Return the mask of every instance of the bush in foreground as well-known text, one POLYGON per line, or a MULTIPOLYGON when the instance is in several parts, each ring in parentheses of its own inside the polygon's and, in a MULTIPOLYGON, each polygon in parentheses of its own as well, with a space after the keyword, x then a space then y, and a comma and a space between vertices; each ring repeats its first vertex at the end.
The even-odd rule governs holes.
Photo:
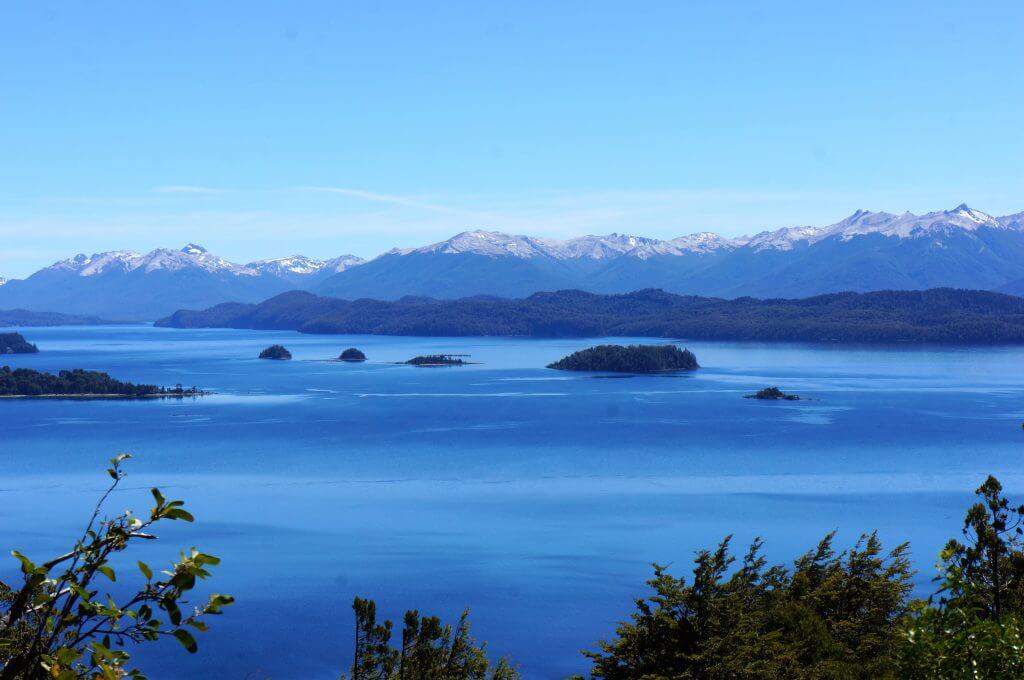
POLYGON ((17 551, 11 551, 21 564, 23 583, 10 585, 0 582, 0 680, 65 680, 145 678, 139 669, 128 667, 130 645, 172 637, 193 653, 198 648, 192 631, 206 631, 205 617, 222 613, 221 609, 234 601, 229 595, 212 595, 204 605, 184 614, 181 608, 186 596, 200 580, 210 577, 209 568, 220 563, 216 557, 191 549, 157 576, 148 564, 137 562, 145 583, 134 592, 118 600, 103 591, 102 581, 114 582, 118 575, 110 565, 111 558, 137 541, 156 539, 150 530, 161 521, 194 521, 181 500, 167 501, 158 489, 151 489, 156 504, 143 519, 128 511, 109 519, 99 519, 104 503, 126 475, 120 464, 128 457, 127 453, 112 459, 108 474, 114 480, 98 502, 84 532, 69 552, 43 563, 37 564, 17 551))

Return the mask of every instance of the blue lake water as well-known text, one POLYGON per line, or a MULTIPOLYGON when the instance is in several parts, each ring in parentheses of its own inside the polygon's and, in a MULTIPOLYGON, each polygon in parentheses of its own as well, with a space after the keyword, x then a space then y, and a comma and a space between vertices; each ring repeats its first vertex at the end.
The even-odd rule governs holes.
MULTIPOLYGON (((352 596, 373 597, 384 615, 399 621, 406 607, 453 618, 469 606, 475 635, 496 655, 511 654, 527 678, 556 678, 587 669, 579 650, 612 633, 616 621, 627 615, 655 560, 683 572, 695 551, 733 533, 740 552, 754 536, 763 536, 771 560, 788 561, 835 528, 843 547, 875 528, 887 544, 910 539, 922 589, 928 587, 937 551, 958 530, 973 489, 991 472, 1001 478, 1011 495, 1024 496, 1024 348, 879 348, 688 342, 704 368, 688 376, 615 378, 553 372, 543 365, 596 341, 307 336, 286 332, 99 327, 28 330, 42 354, 3 357, 0 363, 46 370, 76 367, 100 370, 133 382, 197 385, 217 394, 187 401, 1 401, 0 409, 0 544, 42 559, 66 550, 104 485, 106 460, 120 451, 135 453, 124 488, 112 498, 110 509, 148 509, 150 485, 187 501, 198 522, 170 525, 132 557, 158 564, 193 545, 224 558, 210 585, 239 599, 200 639, 200 653, 192 657, 170 640, 135 655, 151 678, 336 678, 350 661, 352 596), (478 364, 455 368, 418 368, 388 363, 438 351, 469 353, 478 364), (742 395, 770 384, 811 398, 807 401, 774 403, 743 400, 742 395), (289 362, 258 361, 257 352, 274 341, 286 345, 296 358, 289 362), (351 345, 363 349, 371 360, 361 365, 325 361, 351 345)), ((16 576, 14 559, 0 560, 0 579, 16 576)))

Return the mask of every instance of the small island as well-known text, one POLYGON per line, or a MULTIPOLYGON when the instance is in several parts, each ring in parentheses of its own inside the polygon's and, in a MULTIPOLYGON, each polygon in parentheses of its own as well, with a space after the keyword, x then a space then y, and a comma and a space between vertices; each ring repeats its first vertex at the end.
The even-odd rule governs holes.
POLYGON ((688 350, 672 345, 600 345, 573 353, 547 366, 552 369, 574 371, 601 371, 635 373, 653 373, 692 370, 699 368, 695 355, 688 350))
POLYGON ((0 398, 60 398, 101 399, 118 398, 125 399, 148 398, 181 398, 202 396, 207 394, 196 387, 184 388, 180 384, 170 388, 153 385, 124 382, 115 379, 103 372, 80 369, 62 370, 56 375, 25 368, 12 369, 4 365, 0 370, 0 398))
POLYGON ((359 362, 366 361, 366 356, 363 352, 356 348, 348 348, 341 353, 338 357, 340 361, 351 362, 359 362))
POLYGON ((799 395, 785 393, 777 387, 767 387, 753 394, 744 395, 748 399, 771 400, 788 400, 793 401, 802 399, 799 395))
POLYGON ((259 359, 282 360, 289 360, 293 357, 286 348, 279 344, 274 344, 261 351, 258 357, 259 359))
POLYGON ((17 333, 0 333, 0 354, 38 353, 38 348, 33 344, 27 342, 21 334, 17 333))
POLYGON ((405 362, 406 364, 423 367, 450 366, 459 366, 468 363, 462 359, 469 356, 464 354, 438 354, 434 355, 429 355, 417 356, 405 362))

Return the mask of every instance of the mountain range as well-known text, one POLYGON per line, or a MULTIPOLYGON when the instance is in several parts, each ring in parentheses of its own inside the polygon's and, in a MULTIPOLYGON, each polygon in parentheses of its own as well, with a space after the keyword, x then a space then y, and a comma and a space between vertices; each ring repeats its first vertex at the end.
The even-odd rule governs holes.
POLYGON ((577 289, 598 293, 619 293, 651 287, 682 294, 722 297, 794 298, 841 291, 912 290, 945 287, 993 290, 1024 295, 1024 212, 997 218, 962 204, 953 209, 917 215, 858 210, 844 220, 826 227, 790 227, 732 239, 705 231, 668 240, 618 234, 558 240, 480 230, 463 232, 450 239, 419 248, 391 250, 367 262, 350 254, 324 261, 299 255, 238 265, 211 254, 193 243, 179 250, 160 249, 144 254, 124 250, 75 257, 52 264, 23 280, 11 280, 0 287, 0 307, 94 315, 123 320, 153 320, 179 309, 199 309, 223 302, 253 303, 297 288, 328 297, 394 299, 410 296, 446 298, 486 295, 515 298, 546 290, 577 289))

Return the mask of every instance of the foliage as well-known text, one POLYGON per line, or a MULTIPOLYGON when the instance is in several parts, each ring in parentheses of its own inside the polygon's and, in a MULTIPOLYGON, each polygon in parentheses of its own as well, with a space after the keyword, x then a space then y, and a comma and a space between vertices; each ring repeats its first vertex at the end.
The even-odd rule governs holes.
POLYGON ((1024 506, 1012 507, 1002 493, 1002 485, 990 475, 976 491, 981 500, 968 509, 962 531, 964 541, 951 540, 940 555, 938 580, 940 584, 937 607, 921 602, 906 627, 904 644, 898 649, 901 678, 1024 678, 1024 543, 1021 539, 1024 506))
POLYGON ((552 369, 576 371, 606 371, 640 373, 648 373, 679 370, 692 370, 699 367, 695 355, 688 350, 679 348, 674 345, 600 345, 594 347, 578 351, 547 366, 552 369))
POLYGON ((789 568, 767 565, 761 554, 761 541, 755 540, 738 568, 727 576, 734 560, 728 537, 713 551, 701 551, 696 555, 691 582, 670 575, 665 567, 656 565, 654 578, 647 583, 656 591, 650 598, 636 600, 637 611, 617 628, 617 638, 600 644, 600 651, 585 653, 593 662, 592 677, 612 680, 642 678, 653 680, 676 678, 875 678, 891 676, 891 655, 900 619, 908 612, 911 573, 906 543, 884 553, 876 534, 864 535, 851 550, 835 553, 832 533, 789 568))
POLYGON ((356 348, 348 348, 341 353, 339 357, 340 361, 366 361, 366 356, 363 352, 356 348))
POLYGON ((157 322, 157 326, 297 330, 308 333, 428 336, 631 337, 686 338, 690 340, 735 340, 823 342, 1024 343, 1024 299, 990 292, 943 288, 920 291, 881 291, 870 293, 839 293, 794 300, 740 298, 732 300, 678 295, 650 289, 619 295, 601 295, 572 290, 535 294, 521 300, 479 296, 453 300, 410 298, 394 301, 361 299, 353 301, 321 297, 298 291, 285 293, 255 305, 228 303, 200 311, 183 310, 157 322))
POLYGON ((185 388, 180 385, 168 388, 145 384, 136 384, 119 381, 102 372, 79 369, 61 370, 57 375, 24 368, 13 369, 4 365, 0 370, 0 395, 14 396, 63 395, 71 396, 80 395, 114 395, 128 397, 164 396, 171 397, 200 396, 203 392, 195 387, 185 388))
POLYGON ((951 540, 942 553, 943 603, 953 607, 965 606, 975 610, 980 618, 1000 619, 1007 612, 1024 613, 1024 543, 1021 539, 1024 532, 1024 506, 1011 507, 1008 500, 1002 496, 1002 486, 994 477, 990 476, 975 492, 982 499, 968 510, 962 531, 964 542, 951 540))
POLYGON ((27 342, 21 334, 17 333, 0 333, 0 354, 35 353, 39 351, 36 345, 27 342))
POLYGON ((113 459, 107 472, 113 480, 97 504, 81 538, 69 552, 39 565, 15 550, 25 580, 19 587, 0 583, 0 680, 34 680, 46 678, 61 680, 130 678, 144 678, 139 669, 129 667, 128 645, 170 637, 175 638, 191 653, 198 647, 191 630, 206 631, 205 616, 220 614, 222 608, 234 602, 230 596, 216 594, 189 613, 181 611, 188 594, 219 560, 192 548, 158 575, 143 561, 136 564, 146 582, 136 591, 119 602, 111 593, 102 593, 100 577, 113 583, 119 576, 111 565, 112 558, 138 540, 154 540, 151 528, 161 521, 194 521, 180 500, 167 501, 158 489, 151 489, 156 504, 144 520, 127 511, 110 519, 99 519, 103 504, 126 476, 121 463, 130 456, 123 454, 113 459))
POLYGON ((999 620, 979 616, 978 610, 957 605, 938 608, 918 604, 915 618, 907 626, 903 643, 896 647, 896 663, 899 678, 910 680, 974 680, 986 678, 1024 678, 1024 619, 1019 615, 1005 615, 999 620))
POLYGON ((260 352, 258 358, 262 359, 283 360, 287 360, 292 358, 291 353, 286 348, 279 344, 273 344, 260 352))
POLYGON ((486 653, 485 644, 478 645, 469 633, 468 610, 463 612, 454 628, 435 617, 422 616, 415 610, 406 611, 400 649, 391 647, 392 621, 377 622, 375 602, 356 597, 353 605, 356 622, 354 660, 351 668, 352 680, 518 680, 519 674, 506 658, 502 658, 491 668, 486 653))

